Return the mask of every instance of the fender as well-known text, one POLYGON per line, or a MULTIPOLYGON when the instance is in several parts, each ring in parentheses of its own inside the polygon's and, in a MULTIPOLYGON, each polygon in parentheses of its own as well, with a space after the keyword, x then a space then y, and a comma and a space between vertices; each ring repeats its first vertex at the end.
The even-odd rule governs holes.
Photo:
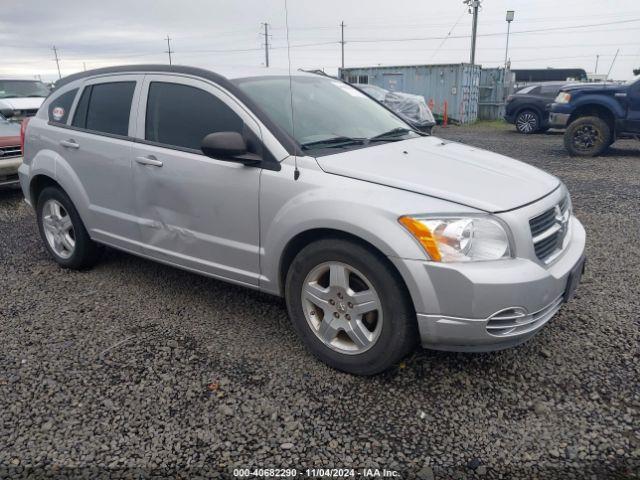
POLYGON ((534 111, 540 118, 540 120, 543 124, 547 115, 544 111, 540 109, 536 106, 530 105, 525 105, 517 109, 514 115, 514 121, 520 113, 524 111, 529 110, 534 111))
MULTIPOLYGON (((29 175, 31 183, 37 175, 45 175, 55 180, 70 198, 87 229, 89 229, 88 221, 92 217, 88 208, 90 203, 87 193, 76 174, 66 160, 53 150, 46 149, 42 149, 34 156, 29 165, 29 175)), ((31 199, 34 204, 36 199, 31 199)))
POLYGON ((317 165, 315 170, 306 167, 299 181, 293 183, 293 168, 285 161, 281 172, 263 172, 261 179, 260 219, 261 227, 260 263, 261 267, 261 289, 280 295, 279 274, 283 253, 291 240, 302 233, 317 229, 330 229, 353 235, 370 244, 387 257, 420 260, 427 260, 426 253, 419 244, 397 220, 401 215, 427 213, 459 214, 463 211, 472 212, 477 210, 423 195, 362 181, 323 172, 317 165), (411 211, 406 211, 408 205, 412 205, 411 211), (319 188, 308 188, 313 185, 319 188))
POLYGON ((573 115, 577 109, 586 106, 596 105, 605 108, 610 111, 616 120, 626 117, 626 111, 616 99, 607 95, 597 94, 587 94, 577 98, 575 101, 572 100, 571 104, 573 108, 570 113, 573 115))

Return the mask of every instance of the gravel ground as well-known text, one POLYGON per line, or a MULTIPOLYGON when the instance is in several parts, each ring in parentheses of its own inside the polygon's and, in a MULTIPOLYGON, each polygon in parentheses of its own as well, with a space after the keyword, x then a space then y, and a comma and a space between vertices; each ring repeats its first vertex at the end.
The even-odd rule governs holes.
POLYGON ((236 467, 361 467, 395 469, 406 478, 639 478, 640 463, 640 294, 640 219, 640 143, 620 141, 605 158, 580 160, 567 157, 558 134, 520 136, 505 127, 486 126, 441 128, 438 135, 510 155, 553 172, 566 182, 572 193, 576 212, 588 231, 588 271, 577 295, 538 336, 519 348, 491 354, 461 354, 419 351, 394 371, 372 378, 359 378, 331 370, 308 355, 290 327, 283 303, 278 299, 109 250, 98 267, 83 273, 60 270, 47 256, 38 236, 33 215, 16 190, 0 191, 0 333, 0 478, 33 475, 104 477, 171 476, 229 477, 236 467))

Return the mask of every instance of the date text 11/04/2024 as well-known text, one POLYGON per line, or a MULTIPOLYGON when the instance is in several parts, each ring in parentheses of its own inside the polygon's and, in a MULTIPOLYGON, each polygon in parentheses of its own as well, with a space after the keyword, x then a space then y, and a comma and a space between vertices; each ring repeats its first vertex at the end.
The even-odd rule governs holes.
POLYGON ((303 470, 299 470, 294 468, 257 468, 251 469, 248 468, 244 469, 234 469, 233 473, 234 477, 261 477, 290 478, 298 476, 312 478, 325 477, 336 478, 352 478, 356 477, 371 478, 396 478, 400 476, 399 472, 392 470, 373 468, 354 469, 350 468, 312 468, 303 470))

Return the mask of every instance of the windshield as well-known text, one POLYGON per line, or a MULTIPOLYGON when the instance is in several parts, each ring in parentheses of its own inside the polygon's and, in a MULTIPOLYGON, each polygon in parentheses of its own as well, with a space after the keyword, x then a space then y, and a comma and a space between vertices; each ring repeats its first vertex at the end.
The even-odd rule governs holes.
POLYGON ((19 80, 0 80, 0 98, 13 98, 36 97, 45 97, 49 94, 49 90, 45 84, 39 81, 19 80))
POLYGON ((337 80, 323 77, 309 77, 295 76, 291 77, 291 90, 288 76, 264 76, 236 80, 236 84, 277 124, 291 135, 303 147, 312 145, 316 148, 322 148, 325 140, 333 140, 335 144, 351 140, 353 145, 357 139, 360 145, 368 143, 362 140, 381 136, 388 133, 415 136, 411 127, 385 108, 356 89, 337 80), (291 95, 293 97, 295 129, 292 124, 291 95))
POLYGON ((628 86, 629 85, 636 83, 636 82, 640 82, 640 75, 638 75, 627 82, 628 86))

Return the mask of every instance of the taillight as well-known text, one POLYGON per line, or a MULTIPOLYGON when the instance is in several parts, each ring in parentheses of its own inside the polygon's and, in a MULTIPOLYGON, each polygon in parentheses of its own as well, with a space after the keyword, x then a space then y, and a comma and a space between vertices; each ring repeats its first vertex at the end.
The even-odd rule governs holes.
POLYGON ((25 150, 25 138, 27 126, 30 120, 30 117, 27 117, 22 120, 21 124, 20 135, 20 143, 22 155, 24 156, 25 150))
POLYGON ((509 95, 506 99, 507 104, 508 103, 511 102, 514 98, 514 96, 513 95, 509 95))

